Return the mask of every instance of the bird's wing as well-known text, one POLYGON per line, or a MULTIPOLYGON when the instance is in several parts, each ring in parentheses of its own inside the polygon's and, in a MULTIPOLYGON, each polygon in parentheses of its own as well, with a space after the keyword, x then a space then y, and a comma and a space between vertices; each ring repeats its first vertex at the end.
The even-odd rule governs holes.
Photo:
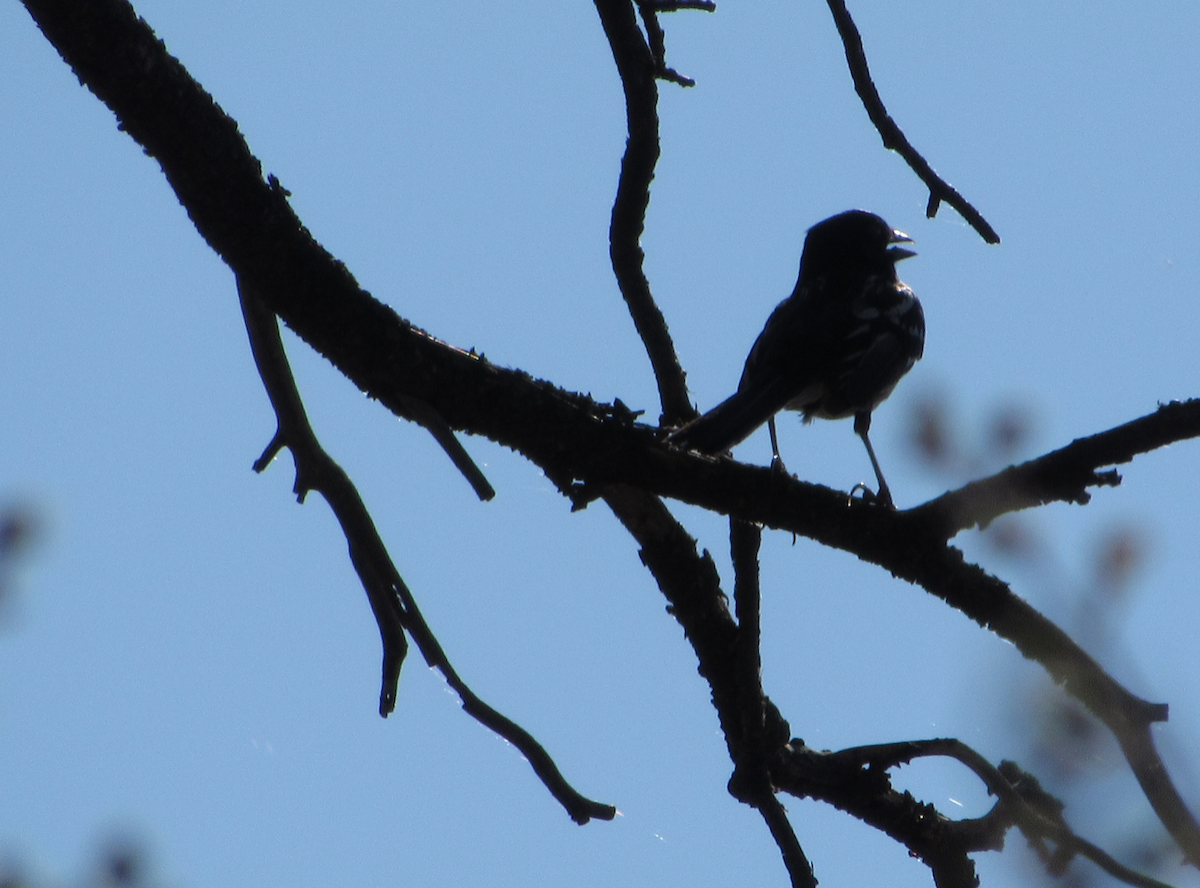
POLYGON ((798 284, 796 291, 773 311, 747 359, 738 390, 773 389, 771 399, 791 409, 807 412, 818 407, 827 395, 834 369, 841 363, 845 340, 849 337, 856 322, 844 297, 843 282, 820 276, 798 284))

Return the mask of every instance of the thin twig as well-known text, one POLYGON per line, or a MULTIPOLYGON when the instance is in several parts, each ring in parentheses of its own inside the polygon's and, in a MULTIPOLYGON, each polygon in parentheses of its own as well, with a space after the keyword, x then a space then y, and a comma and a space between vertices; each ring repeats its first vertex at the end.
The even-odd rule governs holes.
POLYGON ((253 294, 252 287, 238 279, 238 291, 255 361, 277 417, 278 429, 256 467, 260 472, 283 445, 291 451, 296 464, 296 493, 301 502, 309 491, 317 491, 328 501, 349 543, 351 559, 372 604, 383 640, 384 660, 380 712, 385 717, 394 709, 399 676, 407 647, 404 630, 410 634, 430 667, 438 669, 459 696, 465 712, 513 744, 525 756, 542 782, 576 822, 582 824, 593 818, 612 820, 617 809, 585 798, 568 784, 549 755, 527 731, 482 701, 459 676, 421 613, 412 594, 397 571, 351 479, 321 447, 309 423, 284 351, 275 315, 253 294))
POLYGON ((688 88, 696 86, 694 79, 684 76, 666 64, 665 34, 657 16, 662 9, 650 0, 636 0, 639 13, 646 35, 658 78, 688 88))
POLYGON ((455 465, 468 481, 481 501, 489 501, 495 497, 495 491, 443 418, 428 404, 410 396, 404 403, 410 416, 430 433, 455 465))
POLYGON ((854 86, 872 122, 881 135, 885 148, 897 151, 930 190, 930 196, 926 211, 928 217, 933 219, 942 201, 953 206, 989 245, 1001 242, 999 236, 978 210, 955 189, 935 172, 927 161, 912 145, 886 109, 871 77, 860 34, 843 0, 827 0, 843 45, 854 86))
POLYGON ((697 10, 711 12, 716 12, 716 3, 711 0, 642 0, 658 12, 673 12, 683 10, 697 10))

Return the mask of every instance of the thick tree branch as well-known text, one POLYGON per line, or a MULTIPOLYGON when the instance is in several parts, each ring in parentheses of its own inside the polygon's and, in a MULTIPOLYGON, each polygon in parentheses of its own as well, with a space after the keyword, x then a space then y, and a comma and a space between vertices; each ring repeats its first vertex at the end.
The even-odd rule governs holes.
POLYGON ((653 298, 644 270, 644 253, 640 245, 655 167, 660 156, 657 79, 661 67, 638 26, 632 0, 594 0, 611 47, 625 95, 628 137, 610 223, 610 257, 618 284, 649 357, 657 381, 664 425, 678 425, 696 414, 687 393, 685 377, 664 317, 653 298))
POLYGON ((1001 242, 999 236, 978 210, 934 171, 928 162, 912 145, 886 109, 871 77, 860 34, 843 0, 827 0, 843 45, 854 86, 872 122, 881 135, 885 148, 896 151, 929 188, 930 196, 926 211, 929 219, 935 216, 942 202, 950 203, 989 245, 1001 242))

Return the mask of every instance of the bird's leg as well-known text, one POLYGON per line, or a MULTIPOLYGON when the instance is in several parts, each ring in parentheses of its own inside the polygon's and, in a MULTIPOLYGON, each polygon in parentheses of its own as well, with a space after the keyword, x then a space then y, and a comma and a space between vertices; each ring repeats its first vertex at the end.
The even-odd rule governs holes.
POLYGON ((878 461, 869 438, 869 430, 871 422, 871 414, 868 410, 855 414, 854 430, 856 434, 860 436, 865 446, 878 481, 879 489, 875 500, 887 508, 894 508, 890 490, 884 478, 878 461))
POLYGON ((779 452, 775 422, 775 418, 773 414, 768 421, 768 426, 773 453, 771 464, 772 469, 785 475, 789 474, 783 462, 779 452))

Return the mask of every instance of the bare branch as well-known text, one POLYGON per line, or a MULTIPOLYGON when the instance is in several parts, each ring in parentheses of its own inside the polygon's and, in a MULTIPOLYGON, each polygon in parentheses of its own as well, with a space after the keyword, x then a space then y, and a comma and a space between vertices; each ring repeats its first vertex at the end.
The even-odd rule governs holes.
POLYGON ((928 218, 934 218, 942 201, 952 205, 988 244, 999 244, 999 236, 978 210, 934 171, 928 162, 912 145, 886 109, 871 77, 860 34, 843 0, 827 0, 843 44, 852 80, 870 119, 882 137, 885 149, 897 151, 929 189, 930 196, 926 211, 928 218))
POLYGON ((454 464, 468 481, 481 501, 489 501, 495 497, 495 491, 443 418, 430 405, 411 397, 404 406, 413 420, 428 430, 454 464))
POLYGON ((682 75, 666 64, 665 34, 657 18, 657 12, 664 11, 660 5, 649 0, 635 0, 643 25, 655 67, 657 78, 685 87, 695 87, 695 81, 691 78, 682 75))
POLYGON ((628 485, 611 485, 605 490, 602 498, 640 546, 639 557, 654 577, 669 604, 669 611, 680 624, 700 663, 699 671, 712 687, 714 701, 727 735, 739 736, 740 713, 736 705, 738 691, 730 656, 738 644, 738 628, 729 612, 716 567, 707 551, 698 553, 695 541, 677 521, 660 499, 628 485))
POLYGON ((1005 831, 1014 823, 1008 812, 998 805, 987 817, 975 820, 953 821, 942 816, 934 807, 893 788, 886 770, 866 768, 835 753, 820 752, 809 747, 801 740, 793 739, 782 751, 772 770, 772 779, 779 788, 799 798, 811 798, 822 801, 848 813, 907 847, 910 853, 930 867, 938 888, 978 888, 979 883, 970 852, 1002 849, 1005 831))
POLYGON ((400 672, 407 652, 407 642, 404 631, 407 621, 403 606, 385 577, 394 570, 361 499, 342 469, 321 447, 310 425, 286 357, 275 316, 239 280, 238 291, 254 360, 277 418, 277 430, 263 454, 254 464, 255 471, 262 472, 283 447, 291 449, 296 467, 295 494, 302 503, 309 491, 316 490, 323 495, 335 513, 351 546, 352 560, 362 582, 380 630, 383 647, 383 678, 379 707, 380 715, 386 718, 394 709, 400 672), (376 566, 381 556, 387 567, 376 566))
POLYGON ((730 794, 760 811, 780 850, 794 888, 816 888, 812 869, 769 780, 769 762, 787 740, 789 727, 763 693, 759 677, 757 556, 759 529, 743 522, 733 522, 731 533, 738 578, 740 625, 733 623, 714 563, 708 553, 698 554, 695 542, 659 499, 622 484, 606 489, 604 500, 641 547, 639 554, 670 604, 669 610, 682 627, 698 658, 700 674, 707 680, 735 770, 729 784, 730 794))
POLYGON ((728 786, 732 795, 759 810, 780 850, 794 888, 809 888, 816 885, 813 871, 770 779, 770 767, 779 749, 787 740, 786 724, 765 695, 761 680, 760 626, 761 604, 758 557, 761 541, 761 527, 732 517, 730 521, 731 556, 735 573, 735 609, 738 625, 738 633, 733 665, 739 698, 740 730, 737 742, 729 741, 736 768, 728 786))
POLYGON ((1121 482, 1116 471, 1100 472, 1101 467, 1127 463, 1135 456, 1170 444, 1200 436, 1200 399, 1162 403, 1155 412, 1103 432, 1079 439, 1062 448, 945 494, 911 511, 915 519, 926 521, 947 539, 972 526, 984 527, 1000 515, 1057 501, 1085 504, 1091 499, 1086 488, 1094 486, 1115 486, 1121 482))
POLYGON ((1041 839, 1049 839, 1059 846, 1061 852, 1053 856, 1043 855, 1048 861, 1053 859, 1056 865, 1065 864, 1072 856, 1079 854, 1091 860, 1115 878, 1140 888, 1172 888, 1167 884, 1125 867, 1100 848, 1075 834, 1061 817, 1062 803, 1044 793, 1034 780, 1008 762, 997 768, 975 750, 956 739, 946 738, 851 748, 830 754, 834 758, 848 760, 860 767, 864 765, 885 769, 910 762, 915 758, 935 756, 954 758, 971 769, 1010 811, 1016 824, 1035 847, 1040 847, 1041 839), (1015 785, 1005 774, 1005 769, 1022 782, 1015 785))
POLYGON ((1008 639, 1027 657, 1041 664, 1052 678, 1095 714, 1113 733, 1154 811, 1192 865, 1200 867, 1200 825, 1173 783, 1152 739, 1151 724, 1167 720, 1168 707, 1137 698, 1109 675, 1061 629, 1009 589, 1007 585, 968 562, 951 546, 912 549, 907 566, 889 557, 889 568, 895 575, 914 581, 1001 637, 1008 639))
POLYGON ((660 153, 656 79, 659 73, 655 57, 639 29, 631 0, 595 0, 603 28, 610 44, 624 91, 627 117, 628 138, 610 224, 610 257, 618 284, 649 357, 657 381, 664 425, 677 425, 696 415, 687 394, 686 377, 680 364, 665 320, 652 295, 644 270, 644 253, 640 245, 650 196, 650 186, 660 153))
POLYGON ((697 10, 711 12, 716 12, 716 4, 710 0, 643 0, 644 3, 658 12, 671 12, 683 10, 697 10))
POLYGON ((734 779, 749 789, 769 789, 767 756, 773 751, 766 739, 767 709, 761 678, 761 597, 758 556, 761 544, 761 527, 735 518, 730 518, 731 558, 735 575, 734 600, 738 631, 734 655, 735 679, 741 704, 739 716, 740 727, 739 734, 744 740, 745 749, 734 763, 747 774, 734 779))
MULTIPOLYGON (((383 639, 384 657, 380 712, 385 717, 394 710, 398 680, 407 648, 404 631, 410 633, 430 667, 438 669, 460 697, 464 711, 519 748, 543 783, 576 822, 582 824, 594 817, 611 821, 617 810, 582 796, 568 784, 547 752, 529 733, 482 701, 461 679, 417 607, 416 601, 397 571, 356 488, 338 464, 322 449, 310 425, 288 364, 274 314, 239 280, 238 290, 254 357, 277 417, 278 429, 266 452, 275 453, 284 445, 292 452, 296 466, 296 492, 301 502, 310 490, 318 491, 329 503, 349 543, 351 559, 366 590, 383 639)), ((261 458, 256 465, 260 471, 266 464, 261 458)))

